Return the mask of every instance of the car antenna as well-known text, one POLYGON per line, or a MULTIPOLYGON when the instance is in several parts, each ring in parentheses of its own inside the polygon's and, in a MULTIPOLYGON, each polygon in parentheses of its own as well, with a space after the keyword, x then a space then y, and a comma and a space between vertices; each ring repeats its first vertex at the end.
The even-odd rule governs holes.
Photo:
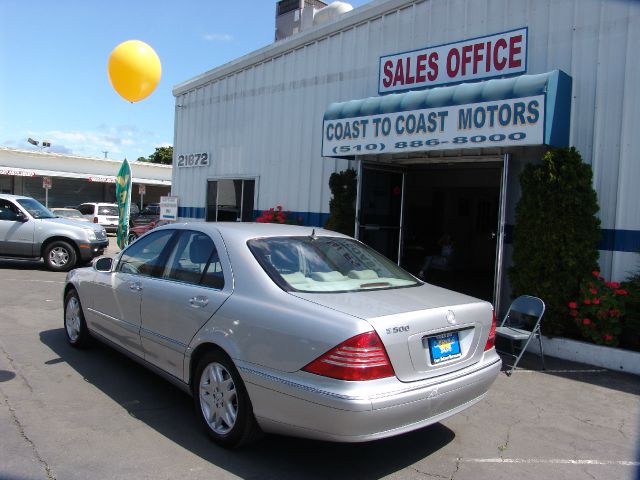
POLYGON ((312 240, 318 239, 317 238, 315 234, 315 228, 313 228, 310 237, 312 240))

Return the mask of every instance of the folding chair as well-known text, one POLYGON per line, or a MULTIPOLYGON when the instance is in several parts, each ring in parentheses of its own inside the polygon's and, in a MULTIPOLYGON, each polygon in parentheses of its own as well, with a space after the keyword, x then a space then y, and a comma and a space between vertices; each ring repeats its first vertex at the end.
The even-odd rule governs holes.
POLYGON ((510 306, 508 311, 500 326, 496 328, 496 335, 508 339, 511 345, 511 352, 502 352, 515 358, 515 362, 507 373, 508 377, 512 374, 531 340, 535 337, 537 337, 539 344, 542 369, 546 369, 544 361, 544 355, 541 334, 540 323, 545 310, 545 303, 539 298, 527 295, 522 295, 515 299, 510 306), (524 342, 520 349, 519 353, 516 355, 514 351, 514 341, 524 342), (530 331, 527 327, 527 319, 524 317, 531 317, 534 322, 530 331))

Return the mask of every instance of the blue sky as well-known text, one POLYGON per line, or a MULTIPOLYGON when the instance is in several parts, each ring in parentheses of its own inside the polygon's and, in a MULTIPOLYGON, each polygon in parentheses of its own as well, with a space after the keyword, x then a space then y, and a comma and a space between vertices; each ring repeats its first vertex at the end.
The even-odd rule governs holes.
MULTIPOLYGON (((27 143, 27 138, 51 141, 51 152, 100 157, 108 150, 108 157, 114 159, 146 157, 155 151, 155 147, 173 144, 174 118, 174 99, 171 88, 178 84, 273 42, 275 23, 275 0, 224 1, 220 0, 111 0, 107 2, 72 0, 0 0, 0 146, 29 150, 37 148, 27 143), (162 77, 155 91, 144 100, 131 104, 120 97, 112 88, 108 78, 107 65, 111 51, 120 43, 131 39, 142 40, 155 49, 162 63, 162 77)), ((368 0, 349 1, 355 7, 365 4, 368 0)))

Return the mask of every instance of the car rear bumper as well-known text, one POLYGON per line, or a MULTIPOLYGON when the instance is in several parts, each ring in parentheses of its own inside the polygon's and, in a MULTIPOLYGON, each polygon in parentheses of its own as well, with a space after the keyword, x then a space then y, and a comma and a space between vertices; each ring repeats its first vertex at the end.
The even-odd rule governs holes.
MULTIPOLYGON (((254 407, 254 413, 259 424, 267 432, 340 442, 363 442, 397 435, 427 426, 457 413, 471 406, 483 398, 500 371, 502 362, 493 350, 487 353, 481 363, 435 379, 408 383, 403 383, 394 378, 371 382, 340 382, 344 384, 366 384, 366 395, 351 395, 271 376, 246 368, 239 368, 254 407), (377 385, 369 387, 373 382, 377 385)), ((313 381, 312 374, 304 374, 306 379, 313 381)))

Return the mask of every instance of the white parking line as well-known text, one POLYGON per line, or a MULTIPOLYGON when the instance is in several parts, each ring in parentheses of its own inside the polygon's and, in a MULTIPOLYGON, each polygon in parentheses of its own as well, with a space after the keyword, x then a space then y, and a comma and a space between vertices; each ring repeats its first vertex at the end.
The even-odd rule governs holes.
POLYGON ((528 459, 506 458, 488 458, 484 459, 480 458, 461 458, 460 461, 470 463, 501 463, 524 464, 557 464, 580 465, 605 465, 624 466, 635 467, 640 466, 640 462, 636 461, 595 460, 591 459, 578 460, 568 459, 528 459))
POLYGON ((44 283, 58 283, 63 284, 66 282, 62 281, 45 280, 29 279, 19 279, 11 278, 7 279, 3 278, 0 278, 1 281, 17 282, 19 281, 23 282, 44 283))
POLYGON ((606 369, 558 369, 534 370, 516 369, 515 372, 520 373, 597 373, 610 372, 606 369))

